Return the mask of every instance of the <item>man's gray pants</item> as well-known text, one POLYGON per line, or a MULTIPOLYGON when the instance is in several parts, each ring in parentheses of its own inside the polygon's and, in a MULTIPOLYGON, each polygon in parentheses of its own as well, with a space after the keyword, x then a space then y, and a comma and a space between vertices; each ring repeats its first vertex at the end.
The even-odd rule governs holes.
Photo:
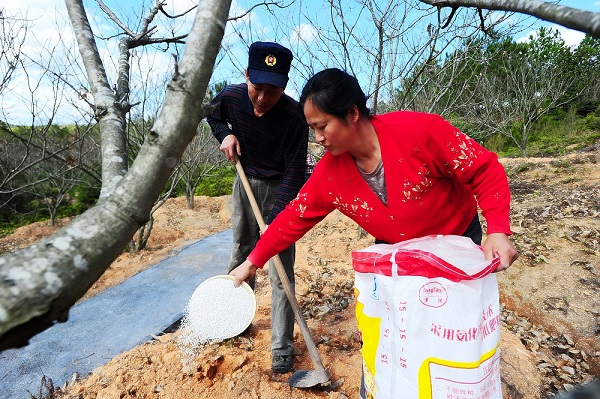
MULTIPOLYGON (((260 230, 249 201, 239 176, 236 175, 233 186, 232 201, 232 212, 231 221, 234 246, 229 265, 229 271, 240 265, 247 257, 254 248, 260 237, 260 230)), ((268 270, 272 293, 271 326, 272 332, 271 347, 272 355, 292 355, 294 324, 294 314, 276 270, 271 260, 268 270)), ((281 180, 266 180, 247 177, 265 222, 277 197, 281 180)), ((279 254, 281 260, 292 287, 292 291, 295 292, 295 278, 294 274, 295 246, 293 244, 279 254)), ((255 278, 249 284, 254 289, 255 278)))

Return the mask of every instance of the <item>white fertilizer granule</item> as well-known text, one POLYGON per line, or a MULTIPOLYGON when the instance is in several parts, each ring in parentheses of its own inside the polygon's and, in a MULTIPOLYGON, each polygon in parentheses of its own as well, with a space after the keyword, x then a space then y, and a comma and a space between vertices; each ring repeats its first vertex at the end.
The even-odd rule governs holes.
POLYGON ((193 369, 193 359, 198 353, 201 347, 210 342, 230 338, 240 334, 249 326, 255 314, 256 304, 254 295, 250 287, 245 283, 239 287, 235 287, 231 276, 216 276, 205 281, 197 287, 189 300, 185 314, 181 324, 180 349, 183 355, 182 362, 185 369, 193 369))

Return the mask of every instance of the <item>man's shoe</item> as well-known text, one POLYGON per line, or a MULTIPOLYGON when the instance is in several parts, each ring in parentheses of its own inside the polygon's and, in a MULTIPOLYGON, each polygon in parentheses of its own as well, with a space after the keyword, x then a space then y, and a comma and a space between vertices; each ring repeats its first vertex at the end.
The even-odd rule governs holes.
POLYGON ((293 367, 293 357, 290 355, 273 355, 272 368, 273 372, 278 373, 286 373, 291 371, 293 367))

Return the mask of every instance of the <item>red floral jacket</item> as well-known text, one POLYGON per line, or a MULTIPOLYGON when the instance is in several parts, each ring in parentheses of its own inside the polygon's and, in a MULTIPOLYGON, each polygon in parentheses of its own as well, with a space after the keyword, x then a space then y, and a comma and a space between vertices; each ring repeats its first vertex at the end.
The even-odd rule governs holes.
POLYGON ((360 174, 351 154, 347 153, 337 156, 328 153, 318 162, 312 175, 297 195, 269 226, 248 259, 260 268, 273 256, 301 238, 310 229, 335 209, 350 217, 375 238, 391 243, 433 234, 462 235, 476 214, 478 204, 487 222, 487 233, 511 234, 509 217, 510 195, 508 181, 503 167, 499 162, 496 154, 487 150, 438 115, 404 111, 370 117, 379 139, 388 199, 387 208, 379 199, 360 174))

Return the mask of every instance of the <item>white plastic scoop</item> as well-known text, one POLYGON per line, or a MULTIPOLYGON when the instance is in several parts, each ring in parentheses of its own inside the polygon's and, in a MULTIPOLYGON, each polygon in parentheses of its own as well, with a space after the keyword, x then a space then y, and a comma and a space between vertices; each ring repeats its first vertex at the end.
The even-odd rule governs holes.
POLYGON ((208 279, 201 283, 192 294, 188 303, 185 317, 183 322, 194 338, 201 342, 206 342, 231 338, 241 334, 251 323, 256 313, 256 301, 254 293, 248 284, 244 283, 238 287, 234 287, 234 277, 226 275, 219 275, 208 279))

